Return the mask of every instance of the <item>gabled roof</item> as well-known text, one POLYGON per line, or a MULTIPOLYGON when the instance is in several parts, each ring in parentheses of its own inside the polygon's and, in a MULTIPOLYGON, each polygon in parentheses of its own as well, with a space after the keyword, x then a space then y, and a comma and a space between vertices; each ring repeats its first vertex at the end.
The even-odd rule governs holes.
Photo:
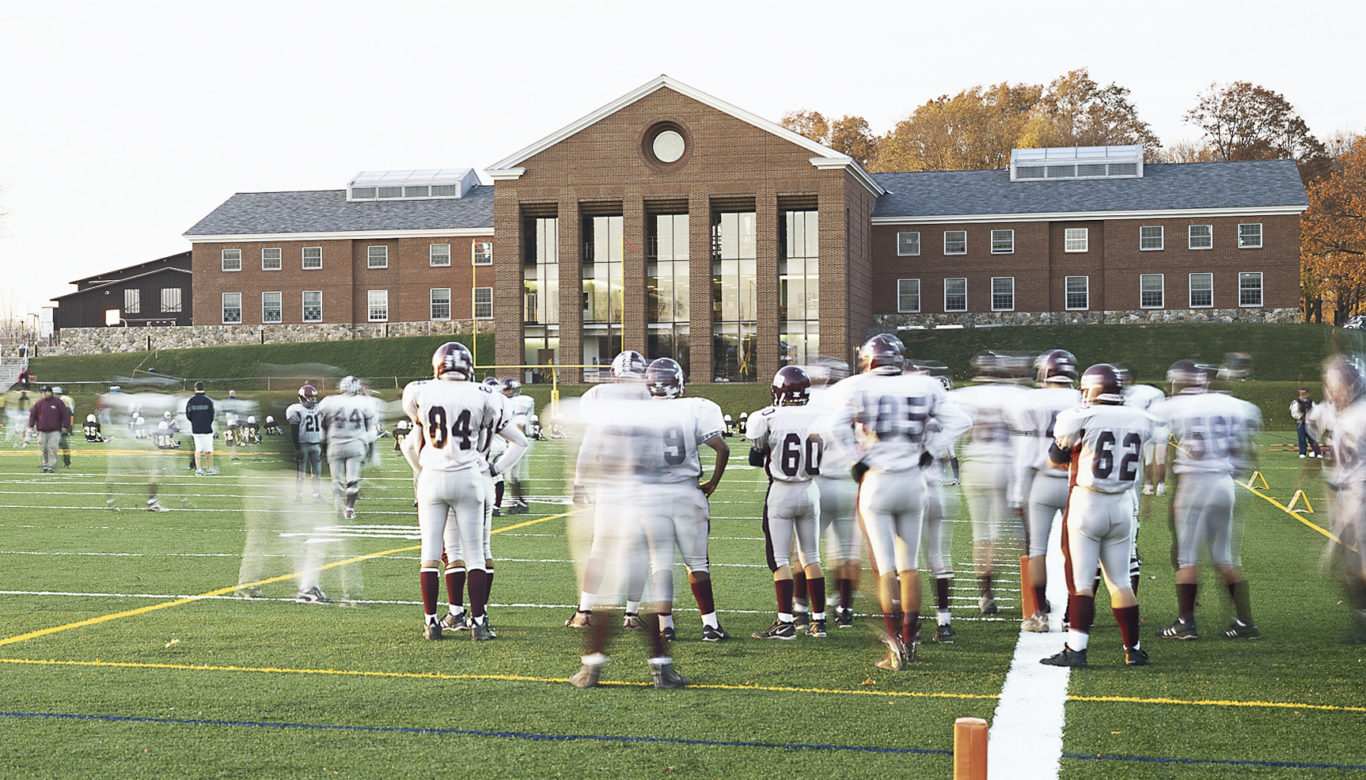
POLYGON ((177 273, 192 276, 192 272, 188 269, 174 266, 167 266, 154 269, 139 274, 111 280, 107 282, 51 298, 50 300, 58 301, 78 295, 82 295, 112 287, 118 287, 131 281, 165 273, 177 273))
POLYGON ((491 234, 493 227, 493 187, 482 185, 472 189, 460 198, 417 200, 348 201, 344 190, 237 193, 184 233, 192 242, 236 238, 278 236, 302 240, 338 234, 382 234, 399 231, 409 234, 425 232, 432 235, 462 232, 491 234))
POLYGON ((1188 213, 1192 215, 1302 213, 1309 204, 1296 164, 1291 160, 1263 161, 1145 164, 1140 178, 1068 180, 1011 181, 1008 170, 884 173, 872 175, 889 192, 878 199, 873 210, 873 223, 892 224, 939 221, 1001 221, 1013 218, 1024 220, 1050 218, 1071 220, 1103 217, 1144 216, 1163 212, 1188 213))
POLYGON ((518 178, 524 170, 519 167, 527 159, 559 143, 624 108, 662 89, 669 89, 812 152, 812 164, 819 168, 843 167, 875 195, 882 195, 882 188, 852 158, 792 131, 776 123, 769 121, 665 75, 661 75, 489 167, 486 172, 495 180, 518 178))
MULTIPOLYGON (((176 254, 134 264, 124 267, 103 272, 69 282, 69 284, 77 285, 95 280, 101 280, 116 274, 157 264, 165 264, 171 267, 173 262, 179 260, 184 261, 186 271, 189 267, 191 254, 188 250, 176 254)), ((123 277, 127 279, 136 277, 123 277)), ((137 274, 140 276, 145 274, 137 274)))

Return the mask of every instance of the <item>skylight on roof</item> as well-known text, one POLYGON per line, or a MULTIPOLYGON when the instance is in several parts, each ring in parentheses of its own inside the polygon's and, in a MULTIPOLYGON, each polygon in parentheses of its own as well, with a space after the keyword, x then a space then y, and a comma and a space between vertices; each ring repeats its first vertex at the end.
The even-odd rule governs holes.
POLYGON ((1062 147, 1012 150, 1010 172, 1012 181, 1115 178, 1138 178, 1143 176, 1143 145, 1123 145, 1118 146, 1062 147))
POLYGON ((357 174, 347 185, 347 201, 437 199, 458 198, 480 183, 477 176, 471 168, 380 171, 365 171, 357 174))

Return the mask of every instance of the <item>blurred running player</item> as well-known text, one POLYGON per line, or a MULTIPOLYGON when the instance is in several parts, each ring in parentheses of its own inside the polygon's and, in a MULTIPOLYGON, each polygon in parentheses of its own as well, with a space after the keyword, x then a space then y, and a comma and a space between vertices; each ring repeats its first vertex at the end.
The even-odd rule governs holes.
POLYGON ((355 507, 359 491, 361 470, 375 437, 374 407, 370 400, 360 394, 360 383, 355 377, 346 376, 339 383, 339 393, 323 399, 318 406, 333 488, 334 505, 345 520, 356 517, 355 507))

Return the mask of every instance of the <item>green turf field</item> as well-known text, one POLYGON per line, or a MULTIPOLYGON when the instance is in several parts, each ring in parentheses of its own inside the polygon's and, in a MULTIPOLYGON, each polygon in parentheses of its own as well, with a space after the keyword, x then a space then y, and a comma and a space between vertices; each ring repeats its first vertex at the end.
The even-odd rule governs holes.
MULTIPOLYGON (((37 451, 0 443, 0 764, 7 777, 188 776, 685 775, 946 777, 951 774, 954 718, 992 717, 1019 631, 1017 568, 1002 574, 1000 618, 978 617, 967 523, 954 533, 956 645, 924 644, 921 662, 896 675, 872 667, 881 652, 867 591, 859 596, 856 628, 786 643, 748 639, 771 622, 774 607, 759 521, 764 482, 738 446, 713 506, 711 557, 720 619, 736 640, 705 645, 682 568, 677 569, 679 639, 670 652, 693 684, 684 690, 655 691, 637 637, 617 636, 601 689, 578 690, 565 681, 579 666, 580 634, 563 626, 578 596, 566 538, 565 441, 540 442, 533 453, 532 513, 495 519, 496 576, 491 600, 498 641, 422 640, 410 471, 386 439, 382 469, 370 471, 352 527, 328 529, 323 589, 356 598, 355 606, 295 604, 288 532, 302 511, 277 496, 273 457, 246 447, 238 463, 219 456, 220 476, 193 478, 178 453, 160 492, 167 513, 140 512, 146 490, 138 478, 117 475, 106 487, 106 465, 115 443, 78 446, 71 469, 39 475, 37 451), (261 600, 233 598, 249 523, 272 539, 261 600), (103 509, 108 486, 122 511, 103 509)), ((1284 504, 1301 487, 1316 511, 1299 520, 1247 490, 1240 490, 1244 558, 1263 640, 1237 643, 1216 636, 1228 620, 1227 599, 1208 575, 1201 583, 1199 642, 1177 643, 1151 637, 1175 615, 1165 497, 1152 498, 1140 541, 1147 562, 1140 596, 1151 667, 1120 666, 1118 633, 1102 596, 1087 669, 1071 673, 1061 774, 1068 777, 1327 776, 1366 770, 1365 646, 1340 642, 1353 629, 1334 574, 1320 564, 1327 521, 1317 463, 1279 448, 1291 437, 1273 432, 1262 439, 1266 495, 1284 504)))

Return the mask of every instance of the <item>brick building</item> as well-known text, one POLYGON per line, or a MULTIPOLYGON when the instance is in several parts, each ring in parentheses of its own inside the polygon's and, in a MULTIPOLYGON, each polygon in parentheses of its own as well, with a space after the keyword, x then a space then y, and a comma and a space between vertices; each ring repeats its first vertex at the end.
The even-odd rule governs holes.
MULTIPOLYGON (((823 353, 844 358, 874 329, 1025 322, 1153 321, 1166 319, 1297 320, 1299 217, 1308 202, 1292 161, 1144 165, 1140 147, 1016 150, 1010 170, 868 174, 852 159, 663 75, 489 167, 493 186, 480 186, 471 172, 412 172, 358 177, 343 191, 236 194, 187 233, 193 245, 195 324, 412 321, 494 315, 498 364, 605 365, 623 347, 680 360, 693 381, 763 381, 784 363, 823 353)), ((582 375, 571 367, 560 378, 571 383, 582 375)))

